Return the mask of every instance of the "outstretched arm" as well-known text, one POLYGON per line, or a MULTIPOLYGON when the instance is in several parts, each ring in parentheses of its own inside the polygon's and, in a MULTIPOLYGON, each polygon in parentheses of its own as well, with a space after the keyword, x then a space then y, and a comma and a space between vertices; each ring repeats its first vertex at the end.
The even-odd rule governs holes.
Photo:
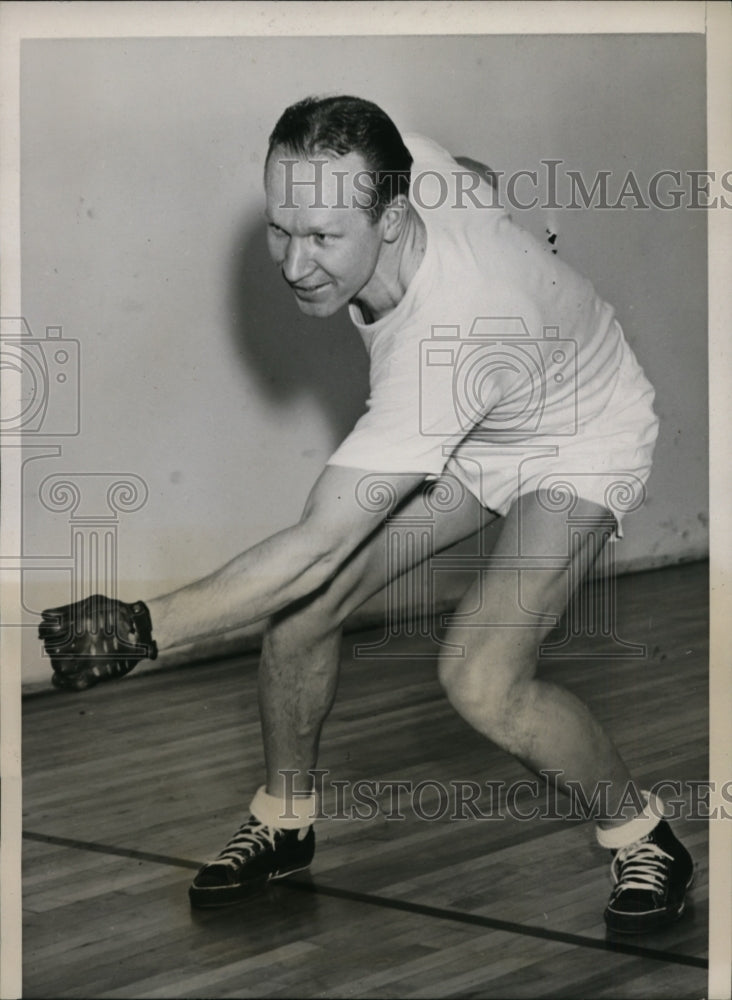
MULTIPOLYGON (((153 625, 154 638, 161 650, 190 640, 198 636, 248 624, 268 616, 326 584, 365 538, 377 528, 389 512, 367 510, 357 499, 357 488, 364 477, 373 477, 373 473, 337 466, 327 466, 312 490, 299 523, 279 532, 250 548, 210 575, 176 591, 147 602, 153 625)), ((422 475, 379 475, 379 481, 389 483, 397 503, 409 495, 423 479, 422 475)))
POLYGON ((347 559, 401 501, 416 489, 424 475, 380 475, 343 467, 327 466, 314 487, 299 523, 264 540, 205 578, 146 603, 139 601, 130 604, 98 594, 72 604, 44 611, 38 632, 53 666, 53 685, 68 691, 81 691, 101 681, 126 676, 143 657, 154 659, 159 650, 187 642, 199 636, 245 625, 270 615, 327 584, 347 559), (370 483, 376 480, 391 503, 374 507, 359 501, 359 487, 365 477, 370 483))

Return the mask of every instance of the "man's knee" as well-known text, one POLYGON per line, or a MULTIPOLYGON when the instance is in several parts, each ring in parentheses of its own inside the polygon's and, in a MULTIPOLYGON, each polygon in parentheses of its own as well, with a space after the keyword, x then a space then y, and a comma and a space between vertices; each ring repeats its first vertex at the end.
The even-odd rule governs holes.
POLYGON ((268 657, 298 659, 340 635, 341 622, 338 616, 333 614, 332 610, 317 597, 306 602, 299 602, 272 616, 266 626, 263 642, 263 648, 268 657))
POLYGON ((289 642, 293 639, 297 641, 317 643, 342 629, 345 622, 363 603, 383 586, 384 582, 378 569, 378 563, 373 553, 366 547, 354 555, 344 568, 331 580, 318 591, 289 606, 271 618, 268 624, 268 632, 279 641, 289 642))
POLYGON ((509 750, 520 713, 520 706, 531 693, 530 684, 536 672, 536 656, 524 650, 520 655, 503 644, 483 641, 478 650, 466 644, 466 655, 457 657, 442 656, 438 665, 439 680, 451 704, 466 721, 488 735, 509 750))
POLYGON ((442 656, 438 664, 438 679, 449 701, 461 715, 468 717, 478 710, 487 722, 488 709, 491 715, 500 711, 499 701, 503 701, 505 690, 501 691, 496 679, 492 664, 486 660, 478 664, 464 657, 456 656, 452 657, 442 656))

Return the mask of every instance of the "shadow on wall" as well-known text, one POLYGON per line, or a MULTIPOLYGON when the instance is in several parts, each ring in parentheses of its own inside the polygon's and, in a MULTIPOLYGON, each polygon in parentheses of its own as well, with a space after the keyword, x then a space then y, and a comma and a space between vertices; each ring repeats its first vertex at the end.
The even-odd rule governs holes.
POLYGON ((317 399, 333 432, 333 449, 345 437, 364 410, 368 391, 368 357, 360 338, 343 309, 334 317, 322 319, 308 317, 300 312, 279 271, 269 257, 264 223, 253 226, 249 223, 236 241, 232 255, 229 309, 232 333, 248 373, 255 379, 266 398, 275 403, 287 403, 304 394, 317 399))

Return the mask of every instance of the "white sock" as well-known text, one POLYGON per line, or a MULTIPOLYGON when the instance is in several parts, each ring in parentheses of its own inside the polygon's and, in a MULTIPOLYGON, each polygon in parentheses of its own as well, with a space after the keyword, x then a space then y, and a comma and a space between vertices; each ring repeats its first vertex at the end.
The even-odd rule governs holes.
POLYGON ((261 786, 257 791, 250 805, 250 812, 261 822, 269 826, 287 830, 298 829, 311 825, 317 816, 318 803, 317 795, 314 791, 307 794, 299 795, 292 799, 286 799, 276 796, 269 795, 266 791, 266 786, 261 786))
POLYGON ((597 841, 602 847, 615 850, 628 846, 646 836, 658 825, 664 814, 664 805, 659 796, 643 789, 641 793, 646 803, 642 813, 625 823, 608 829, 596 828, 597 841))

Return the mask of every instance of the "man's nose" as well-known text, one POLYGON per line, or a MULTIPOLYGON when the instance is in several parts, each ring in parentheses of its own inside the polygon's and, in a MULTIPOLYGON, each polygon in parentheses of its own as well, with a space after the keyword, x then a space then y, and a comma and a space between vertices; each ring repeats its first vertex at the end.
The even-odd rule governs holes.
POLYGON ((282 266, 282 272, 286 280, 292 284, 296 284, 308 275, 311 262, 307 242, 296 237, 290 237, 282 266))

